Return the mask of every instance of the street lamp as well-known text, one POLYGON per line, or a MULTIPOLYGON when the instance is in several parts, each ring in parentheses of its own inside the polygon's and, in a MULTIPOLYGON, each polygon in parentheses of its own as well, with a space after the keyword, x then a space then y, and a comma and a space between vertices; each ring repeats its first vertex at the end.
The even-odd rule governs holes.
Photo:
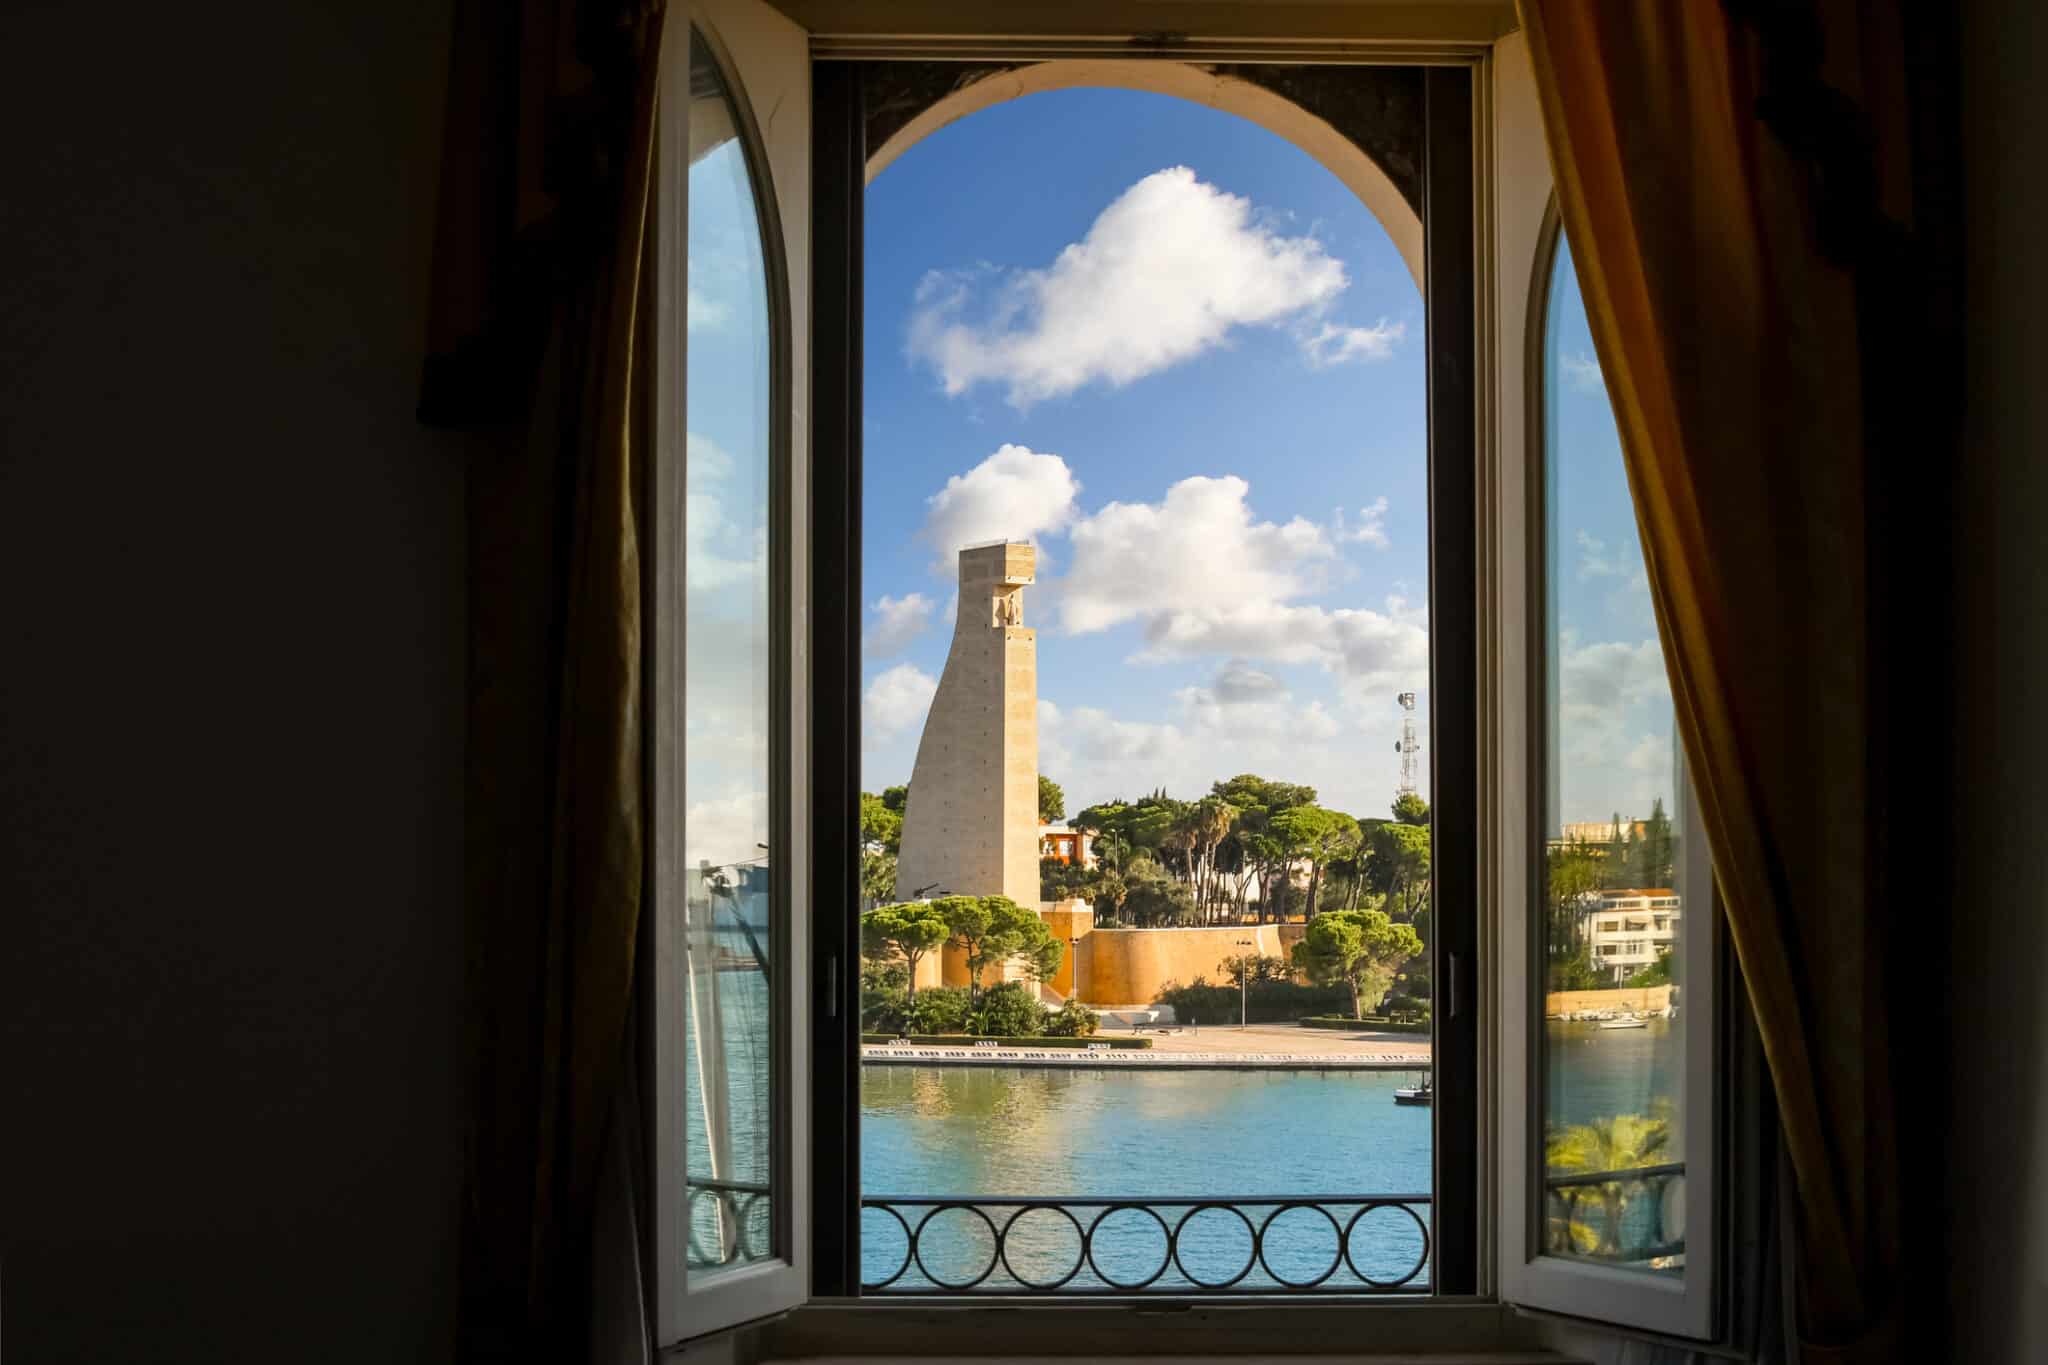
MULTIPOLYGON (((1240 1031, 1246 1031, 1248 1026, 1248 978, 1249 964, 1245 955, 1240 955, 1239 973, 1240 977, 1241 1001, 1240 1031)), ((1254 940, 1238 939, 1235 946, 1246 947, 1257 947, 1254 940)))
POLYGON ((1078 1006, 1082 1001, 1081 990, 1080 963, 1078 952, 1080 936, 1070 936, 1071 970, 1071 992, 1070 997, 1078 1006))

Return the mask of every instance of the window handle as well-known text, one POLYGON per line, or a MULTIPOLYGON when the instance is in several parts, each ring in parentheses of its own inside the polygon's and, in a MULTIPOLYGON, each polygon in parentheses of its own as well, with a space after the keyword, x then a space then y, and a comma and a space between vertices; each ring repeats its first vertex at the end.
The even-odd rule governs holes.
POLYGON ((836 953, 827 955, 825 977, 825 1013, 828 1018, 838 1018, 838 979, 839 959, 836 953))

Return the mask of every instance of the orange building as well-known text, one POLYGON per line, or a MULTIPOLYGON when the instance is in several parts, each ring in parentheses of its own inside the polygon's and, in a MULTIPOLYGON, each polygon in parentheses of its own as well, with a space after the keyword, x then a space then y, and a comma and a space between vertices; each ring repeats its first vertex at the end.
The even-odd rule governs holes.
POLYGON ((1095 835, 1087 832, 1075 830, 1064 822, 1040 822, 1040 858, 1056 858, 1064 864, 1091 868, 1095 865, 1094 850, 1095 835))

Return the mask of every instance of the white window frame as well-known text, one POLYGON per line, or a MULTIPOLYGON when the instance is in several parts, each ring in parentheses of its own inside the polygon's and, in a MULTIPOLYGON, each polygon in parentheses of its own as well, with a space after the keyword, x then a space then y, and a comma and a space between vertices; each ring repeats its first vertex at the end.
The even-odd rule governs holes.
POLYGON ((811 997, 808 916, 811 868, 809 698, 807 635, 810 533, 809 332, 811 81, 808 33, 760 0, 694 0, 669 8, 662 38, 654 203, 656 221, 653 509, 650 720, 653 798, 649 814, 654 854, 650 1159, 655 1344, 662 1349, 792 1308, 807 1299, 810 1281, 809 1040, 805 1008, 811 997), (780 891, 775 999, 779 1015, 771 1214, 785 1257, 692 1277, 687 1268, 685 865, 683 860, 685 695, 684 665, 687 297, 690 42, 693 27, 704 35, 723 68, 761 207, 771 323, 771 402, 786 406, 776 422, 786 474, 772 515, 784 529, 782 583, 788 598, 786 629, 771 639, 789 679, 779 848, 773 850, 780 891))
POLYGON ((1558 230, 1544 129, 1525 37, 1516 32, 1495 44, 1494 169, 1496 315, 1493 413, 1499 459, 1490 485, 1492 546, 1480 559, 1491 570, 1492 712, 1500 741, 1494 752, 1493 894, 1498 963, 1498 1277, 1503 1298, 1519 1305, 1677 1337, 1711 1341, 1720 1331, 1720 1246, 1724 1220, 1719 1148, 1723 1103, 1715 1062, 1721 1024, 1719 917, 1713 909, 1712 860, 1684 774, 1680 773, 1681 892, 1689 912, 1678 917, 1686 965, 1685 1141, 1686 1271, 1680 1279, 1542 1253, 1541 1010, 1536 978, 1541 804, 1532 758, 1544 732, 1532 705, 1547 661, 1529 568, 1544 536, 1540 406, 1547 300, 1558 230))

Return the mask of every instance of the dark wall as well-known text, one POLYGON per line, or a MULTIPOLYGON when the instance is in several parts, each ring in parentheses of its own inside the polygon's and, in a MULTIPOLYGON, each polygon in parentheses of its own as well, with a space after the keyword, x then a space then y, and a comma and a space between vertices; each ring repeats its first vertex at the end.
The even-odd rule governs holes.
POLYGON ((449 1, 108 6, 11 2, 0 19, 0 138, 0 698, 0 1314, 9 1364, 50 1360, 413 1360, 445 1358, 452 1343, 462 871, 463 471, 455 445, 414 425, 449 15, 449 1))
MULTIPOLYGON (((2048 1002, 2048 600, 2048 314, 2048 185, 2048 125, 2039 84, 2048 56, 2048 15, 2032 0, 1976 0, 1964 10, 1963 67, 1968 413, 1957 509, 1955 788, 1950 799, 1956 884, 1950 919, 1954 1024, 1948 1052, 1953 1100, 1946 1115, 1951 1313, 1958 1361, 2048 1361, 2048 1002)), ((1948 727, 1935 723, 1928 738, 1949 743, 1948 727)))

